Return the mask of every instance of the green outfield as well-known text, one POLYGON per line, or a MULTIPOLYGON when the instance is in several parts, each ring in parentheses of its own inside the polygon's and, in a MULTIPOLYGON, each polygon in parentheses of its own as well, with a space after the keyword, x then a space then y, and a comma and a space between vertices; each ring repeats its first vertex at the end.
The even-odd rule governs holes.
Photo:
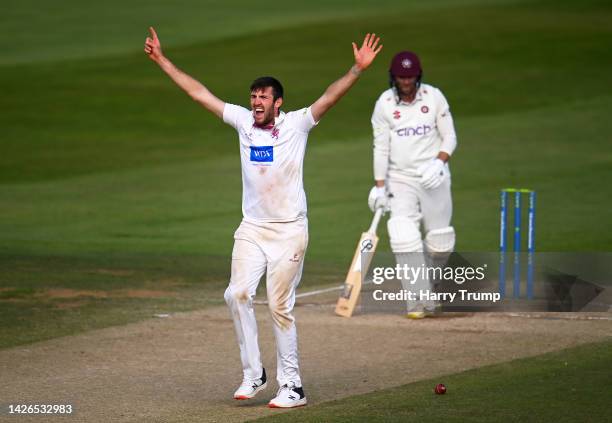
MULTIPOLYGON (((110 0, 87 5, 75 0, 48 2, 7 0, 0 15, 0 129, 0 349, 220 304, 227 284, 234 231, 241 219, 241 178, 236 132, 192 102, 142 52, 148 26, 155 25, 166 55, 225 101, 248 106, 248 86, 255 77, 273 74, 285 84, 285 110, 309 106, 329 84, 348 70, 352 63, 351 41, 360 41, 366 32, 375 32, 383 38, 384 51, 347 96, 311 132, 305 164, 305 182, 309 211, 310 239, 301 289, 341 283, 358 237, 372 218, 365 199, 372 184, 371 112, 376 98, 387 86, 387 65, 396 51, 411 48, 421 56, 426 82, 441 88, 450 103, 458 134, 458 148, 452 159, 454 214, 458 251, 497 251, 500 188, 527 187, 538 192, 536 247, 538 251, 612 251, 612 151, 610 145, 612 98, 612 5, 606 1, 435 0, 427 2, 388 0, 295 1, 288 5, 255 3, 244 0, 163 2, 110 0)), ((610 341, 494 366, 310 407, 270 420, 331 421, 443 421, 600 421, 609 419, 610 341), (447 383, 448 395, 438 397, 431 392, 437 382, 447 383)), ((380 249, 389 251, 386 230, 381 231, 380 249)))
POLYGON ((431 422, 489 422, 493 421, 512 422, 597 422, 606 421, 610 416, 610 407, 607 403, 612 384, 609 370, 612 359, 612 343, 608 341, 547 354, 534 358, 522 359, 394 388, 309 407, 281 415, 257 420, 263 422, 319 422, 323 421, 346 422, 401 422, 408 421, 431 422), (434 387, 442 381, 448 389, 446 395, 434 395, 434 387))
MULTIPOLYGON (((607 115, 612 105, 612 8, 607 2, 433 1, 426 5, 388 1, 297 2, 291 6, 269 8, 241 0, 223 3, 186 0, 178 7, 112 0, 91 7, 72 0, 60 0, 47 5, 11 0, 0 16, 2 58, 0 62, 0 126, 2 130, 0 176, 0 348, 147 318, 154 314, 219 305, 228 276, 233 232, 240 220, 241 181, 236 133, 188 99, 141 51, 149 24, 156 26, 165 54, 226 101, 248 105, 248 86, 255 77, 272 73, 285 84, 287 110, 309 105, 352 64, 351 41, 359 41, 368 30, 381 35, 385 47, 376 63, 342 102, 311 133, 305 165, 305 182, 309 205, 310 241, 302 287, 340 283, 358 238, 372 217, 365 201, 372 182, 370 117, 375 99, 387 86, 386 66, 396 50, 410 48, 421 54, 426 81, 443 89, 452 107, 460 144, 452 160, 454 216, 459 251, 495 251, 498 234, 498 190, 507 186, 529 187, 538 190, 537 250, 544 251, 608 251, 612 248, 610 120, 607 115)), ((389 249, 383 232, 381 247, 389 249)))

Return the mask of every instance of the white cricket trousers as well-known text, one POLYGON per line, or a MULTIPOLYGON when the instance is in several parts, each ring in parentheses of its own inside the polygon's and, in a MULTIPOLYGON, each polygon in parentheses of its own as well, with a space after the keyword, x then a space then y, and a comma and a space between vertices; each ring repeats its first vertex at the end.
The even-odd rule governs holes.
POLYGON ((390 179, 388 182, 388 190, 393 196, 390 200, 390 207, 391 217, 406 217, 413 221, 417 227, 422 227, 423 231, 426 233, 432 230, 441 229, 450 226, 452 213, 451 177, 447 165, 443 169, 447 174, 440 186, 434 189, 428 190, 423 188, 417 179, 411 180, 396 180, 390 179))
POLYGON ((302 386, 299 371, 297 333, 292 311, 295 303, 295 291, 301 279, 304 257, 308 241, 308 220, 304 218, 293 222, 271 223, 256 223, 242 221, 234 236, 235 241, 232 254, 231 277, 229 285, 225 292, 224 298, 230 309, 234 323, 240 350, 244 380, 251 381, 261 377, 263 367, 258 342, 258 332, 253 303, 253 299, 262 276, 266 273, 266 284, 269 309, 272 317, 277 350, 277 380, 280 386, 293 381, 297 387, 302 386))
MULTIPOLYGON (((452 216, 451 177, 448 166, 444 166, 446 177, 440 186, 431 190, 424 189, 417 179, 407 180, 399 180, 389 179, 388 184, 388 189, 391 195, 390 204, 391 217, 401 217, 409 219, 413 223, 411 231, 426 233, 430 231, 449 227, 452 216)), ((402 254, 395 251, 397 264, 418 267, 427 263, 422 246, 418 250, 407 254, 402 254)), ((403 289, 413 293, 418 299, 419 292, 431 291, 432 287, 430 279, 424 278, 419 278, 411 282, 401 279, 403 289)), ((407 311, 434 310, 436 303, 430 299, 420 301, 407 301, 407 311)))

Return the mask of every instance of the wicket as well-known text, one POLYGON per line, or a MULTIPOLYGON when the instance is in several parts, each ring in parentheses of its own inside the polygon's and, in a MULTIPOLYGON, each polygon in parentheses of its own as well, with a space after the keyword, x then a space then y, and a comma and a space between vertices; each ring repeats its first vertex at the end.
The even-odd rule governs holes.
POLYGON ((508 246, 507 228, 508 200, 509 194, 514 193, 514 214, 513 241, 514 263, 513 270, 514 276, 513 293, 515 298, 520 298, 520 283, 521 279, 520 268, 522 213, 522 194, 528 195, 529 204, 527 228, 528 226, 527 245, 527 299, 533 298, 533 280, 535 241, 535 223, 536 201, 536 191, 528 189, 505 188, 501 190, 500 205, 500 253, 499 284, 500 294, 505 298, 506 260, 505 256, 508 246))

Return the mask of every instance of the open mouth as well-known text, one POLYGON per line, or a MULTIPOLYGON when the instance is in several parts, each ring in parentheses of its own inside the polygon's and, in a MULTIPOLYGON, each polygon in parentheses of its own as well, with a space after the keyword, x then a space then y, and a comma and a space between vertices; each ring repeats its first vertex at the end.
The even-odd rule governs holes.
POLYGON ((254 116, 256 119, 260 119, 263 118, 264 114, 264 109, 262 108, 255 108, 254 111, 254 116))

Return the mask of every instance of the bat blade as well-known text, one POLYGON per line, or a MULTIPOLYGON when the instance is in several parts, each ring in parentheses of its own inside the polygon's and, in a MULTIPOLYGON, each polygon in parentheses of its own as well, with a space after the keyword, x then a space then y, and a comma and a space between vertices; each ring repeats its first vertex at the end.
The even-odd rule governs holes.
POLYGON ((362 286, 362 272, 367 272, 378 242, 378 236, 373 232, 364 232, 361 236, 346 277, 343 291, 337 302, 335 313, 340 316, 347 317, 351 317, 356 306, 362 286))

